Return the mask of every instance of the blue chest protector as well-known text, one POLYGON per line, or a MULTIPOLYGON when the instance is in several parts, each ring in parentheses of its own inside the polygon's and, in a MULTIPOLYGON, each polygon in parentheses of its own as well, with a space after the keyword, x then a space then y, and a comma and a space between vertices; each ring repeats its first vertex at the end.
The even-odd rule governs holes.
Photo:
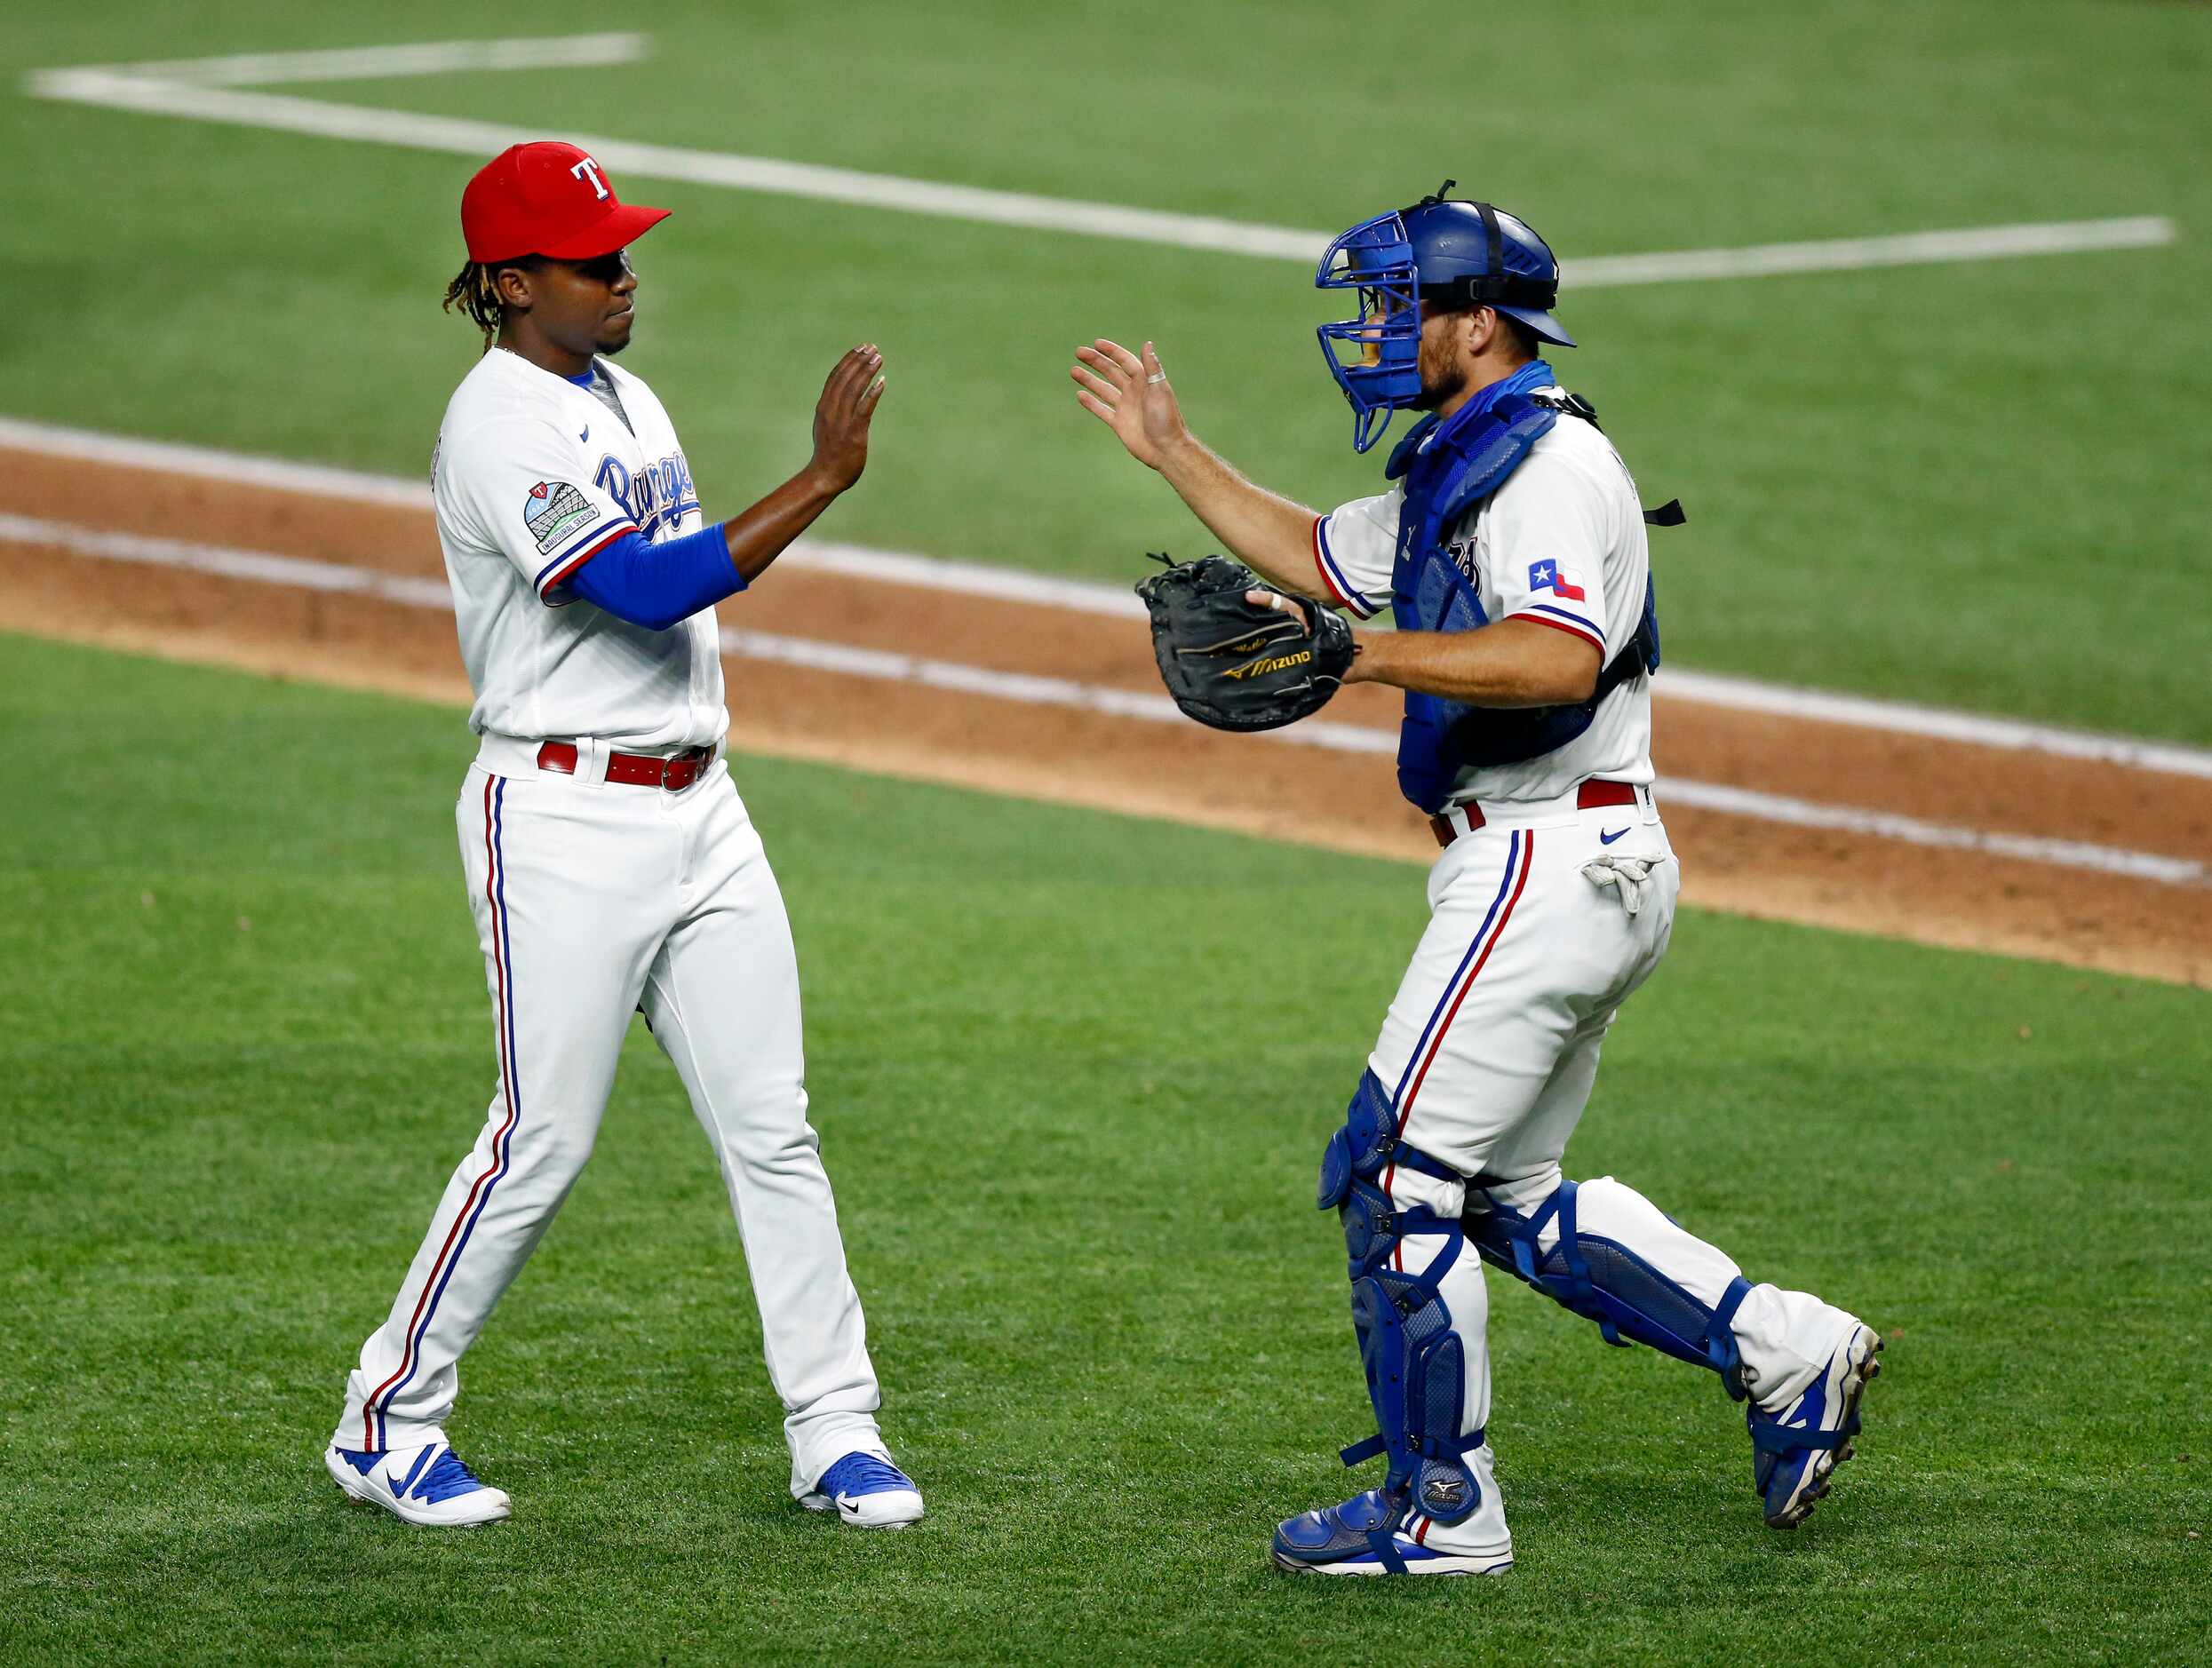
MULTIPOLYGON (((1499 488, 1564 413, 1595 422, 1587 402, 1532 393, 1556 385, 1556 373, 1540 359, 1489 388, 1442 424, 1433 414, 1401 440, 1385 469, 1388 478, 1403 480, 1404 490, 1393 573, 1393 615, 1398 629, 1454 631, 1476 629, 1490 623, 1476 590, 1442 543, 1444 530, 1499 488)), ((1434 814, 1444 805, 1461 770, 1528 760, 1567 744, 1588 728, 1602 701, 1619 686, 1660 664, 1655 591, 1648 579, 1642 619, 1635 638, 1603 669, 1592 696, 1582 703, 1532 709, 1483 708, 1413 691, 1406 693, 1397 763, 1400 790, 1419 809, 1434 814)), ((1684 519, 1677 503, 1644 514, 1653 525, 1677 525, 1684 519)))

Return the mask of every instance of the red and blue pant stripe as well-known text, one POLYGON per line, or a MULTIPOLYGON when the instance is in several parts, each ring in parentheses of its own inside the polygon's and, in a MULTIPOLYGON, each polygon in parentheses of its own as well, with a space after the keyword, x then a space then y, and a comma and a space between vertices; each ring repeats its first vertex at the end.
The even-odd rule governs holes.
POLYGON ((409 1323, 401 1362, 391 1376, 366 1399, 363 1416, 363 1447, 374 1452, 386 1447, 386 1419, 391 1402, 419 1370, 421 1344, 460 1258, 497 1186, 511 1167, 512 1137, 521 1112, 516 1068, 511 942, 505 892, 504 830, 504 778, 487 776, 484 798, 486 888, 494 966, 495 1028, 505 1115, 492 1142, 491 1163, 477 1177, 426 1277, 409 1323))
MULTIPOLYGON (((1534 830, 1510 830, 1507 858, 1498 889, 1477 930, 1430 1014, 1393 1092, 1396 1134, 1403 1139, 1410 1114, 1454 1019, 1504 933, 1525 886, 1532 860, 1534 830)), ((1384 1171, 1382 1187, 1386 1198, 1395 1200, 1391 1191, 1395 1164, 1384 1171)))

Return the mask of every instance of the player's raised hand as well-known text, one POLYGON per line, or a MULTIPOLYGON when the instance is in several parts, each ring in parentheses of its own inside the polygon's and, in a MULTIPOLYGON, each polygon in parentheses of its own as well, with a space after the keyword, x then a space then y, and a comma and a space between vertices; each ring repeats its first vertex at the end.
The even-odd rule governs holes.
POLYGON ((1187 431, 1174 392, 1150 341, 1146 342, 1140 355, 1107 338, 1098 338, 1093 345, 1078 347, 1070 376, 1078 386, 1078 403, 1110 427, 1134 457, 1157 470, 1161 468, 1166 453, 1187 436, 1187 431))
POLYGON ((863 344, 847 350, 830 373, 814 414, 812 469, 833 492, 842 492, 858 481, 866 465, 871 420, 885 385, 881 351, 871 344, 863 344))

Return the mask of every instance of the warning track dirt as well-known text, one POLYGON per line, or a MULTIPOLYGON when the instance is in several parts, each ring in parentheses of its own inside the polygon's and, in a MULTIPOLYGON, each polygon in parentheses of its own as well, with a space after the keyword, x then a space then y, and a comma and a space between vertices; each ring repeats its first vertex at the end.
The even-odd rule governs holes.
MULTIPOLYGON (((2212 847, 2212 780, 2176 749, 2180 769, 2119 762, 2127 749, 2000 744, 1872 722, 1849 722, 1672 695, 1661 672, 1656 718, 1660 802, 1683 862, 1685 899, 1707 907, 2212 986, 2212 890, 2202 859, 2212 847)), ((735 749, 828 762, 1423 862, 1436 850, 1424 822, 1396 797, 1389 759, 1396 697, 1369 685, 1348 690, 1318 721, 1260 738, 1219 735, 1179 718, 1159 690, 1140 608, 1123 620, 1038 584, 1021 600, 988 596, 908 559, 794 561, 721 608, 735 749)), ((306 679, 465 701, 436 540, 418 488, 321 472, 119 442, 77 448, 0 433, 8 484, 0 504, 0 626, 306 679)))

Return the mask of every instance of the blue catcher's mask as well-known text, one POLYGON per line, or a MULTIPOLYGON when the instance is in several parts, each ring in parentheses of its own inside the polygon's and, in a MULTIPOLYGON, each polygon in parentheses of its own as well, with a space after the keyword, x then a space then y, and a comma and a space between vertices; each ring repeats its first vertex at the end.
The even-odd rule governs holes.
POLYGON ((1575 346, 1551 312, 1558 290, 1559 266, 1548 245, 1527 224, 1482 202, 1447 199, 1451 180, 1439 192, 1410 207, 1360 223, 1333 241, 1317 267, 1316 286, 1325 290, 1357 290, 1360 316, 1322 325, 1317 330, 1327 363, 1355 412, 1355 449, 1365 453, 1382 436, 1395 410, 1417 407, 1421 398, 1419 354, 1422 303, 1452 309, 1486 305, 1522 324, 1541 341, 1566 347, 1575 346))
POLYGON ((1359 224, 1335 239, 1319 262, 1314 283, 1322 290, 1357 290, 1358 317, 1320 325, 1317 332, 1331 372, 1355 411, 1355 450, 1365 453, 1381 438, 1397 409, 1411 408, 1420 398, 1421 385, 1418 363, 1420 327, 1417 267, 1402 213, 1393 211, 1359 224))

